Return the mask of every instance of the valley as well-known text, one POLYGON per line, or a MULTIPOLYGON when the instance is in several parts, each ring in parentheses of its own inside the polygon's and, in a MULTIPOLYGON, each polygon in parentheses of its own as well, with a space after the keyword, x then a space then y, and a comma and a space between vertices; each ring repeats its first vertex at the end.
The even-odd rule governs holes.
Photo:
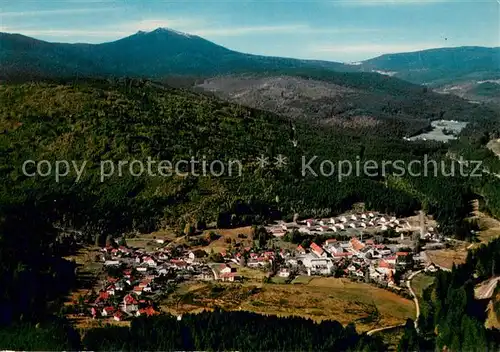
MULTIPOLYGON (((195 21, 206 28, 185 32, 163 27, 165 21, 150 21, 148 31, 116 23, 110 7, 109 23, 117 24, 111 41, 74 44, 43 40, 21 34, 0 32, 0 287, 0 350, 236 350, 471 351, 498 350, 498 274, 500 270, 500 161, 499 48, 468 46, 446 47, 398 53, 386 45, 382 55, 346 64, 335 61, 259 55, 231 49, 249 44, 237 36, 264 35, 255 52, 270 52, 271 31, 284 38, 291 28, 276 24, 223 30, 217 22, 195 21), (458 166, 473 167, 462 160, 481 162, 477 176, 442 172, 458 166), (411 165, 433 161, 437 172, 412 173, 411 165)), ((342 45, 326 45, 345 30, 300 25, 295 37, 329 35, 323 46, 293 42, 308 57, 356 54, 379 46, 347 41, 342 45)), ((26 15, 10 10, 1 19, 38 17, 36 10, 26 15)), ((61 21, 74 10, 83 15, 93 9, 62 9, 61 21)), ((414 46, 394 43, 393 47, 410 49, 414 46)), ((111 27, 91 31, 96 37, 111 27)), ((359 32, 368 37, 376 32, 359 32)))

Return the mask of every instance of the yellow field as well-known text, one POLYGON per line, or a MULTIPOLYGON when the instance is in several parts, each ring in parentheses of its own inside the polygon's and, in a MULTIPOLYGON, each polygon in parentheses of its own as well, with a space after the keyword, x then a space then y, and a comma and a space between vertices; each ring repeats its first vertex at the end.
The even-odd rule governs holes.
POLYGON ((255 283, 237 284, 198 284, 194 287, 190 288, 188 283, 181 288, 182 293, 176 293, 164 302, 162 309, 175 314, 200 311, 205 308, 212 309, 217 307, 229 310, 242 310, 265 314, 271 314, 281 316, 299 316, 309 318, 317 321, 326 320, 337 320, 344 325, 355 321, 358 331, 367 331, 374 328, 405 323, 406 318, 415 318, 415 308, 413 302, 388 291, 367 284, 352 282, 347 279, 323 278, 313 278, 309 283, 293 285, 289 284, 259 284, 255 283))

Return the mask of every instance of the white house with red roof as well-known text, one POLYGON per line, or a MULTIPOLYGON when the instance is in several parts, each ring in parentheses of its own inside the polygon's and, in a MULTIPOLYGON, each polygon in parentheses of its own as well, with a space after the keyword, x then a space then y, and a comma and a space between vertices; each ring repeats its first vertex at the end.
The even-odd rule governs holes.
POLYGON ((137 311, 138 309, 138 303, 137 299, 130 294, 127 294, 123 299, 123 308, 125 312, 130 312, 137 311))
POLYGON ((102 310, 102 311, 101 315, 106 317, 109 316, 113 315, 114 311, 115 313, 115 308, 110 306, 106 307, 102 310))
POLYGON ((350 248, 354 253, 359 254, 361 250, 365 247, 365 244, 364 244, 355 237, 353 237, 350 241, 350 248))
POLYGON ((157 262, 151 257, 149 256, 144 258, 144 264, 145 262, 148 266, 152 267, 156 267, 157 266, 157 262))
POLYGON ((115 321, 121 321, 125 319, 125 314, 123 312, 119 311, 118 311, 114 313, 113 317, 115 321))
POLYGON ((326 246, 332 246, 337 243, 337 240, 335 239, 327 239, 324 244, 326 246))
POLYGON ((116 292, 116 288, 114 284, 111 284, 113 285, 108 286, 106 290, 106 292, 110 295, 114 296, 116 292))
POLYGON ((337 253, 332 253, 334 260, 340 260, 344 258, 350 258, 354 255, 352 253, 348 252, 335 252, 337 253))
POLYGON ((313 242, 312 242, 310 246, 310 249, 312 253, 321 258, 325 258, 328 256, 326 252, 320 246, 313 242))
POLYGON ((234 282, 235 281, 238 279, 239 279, 239 275, 235 272, 231 272, 227 273, 223 273, 219 276, 222 281, 234 282))
POLYGON ((227 264, 221 264, 220 266, 219 273, 222 274, 226 274, 231 273, 237 271, 235 270, 237 269, 233 268, 227 264))
POLYGON ((152 306, 148 306, 148 307, 140 309, 137 311, 136 316, 140 316, 143 315, 147 316, 151 316, 159 314, 152 306))
POLYGON ((394 273, 395 269, 395 268, 394 264, 391 264, 387 262, 388 261, 381 259, 383 260, 379 260, 377 270, 378 271, 384 274, 389 275, 394 273))
POLYGON ((300 254, 305 254, 306 252, 304 248, 299 244, 296 249, 296 251, 300 254))
POLYGON ((396 252, 396 264, 399 265, 411 265, 413 261, 413 260, 412 256, 410 252, 396 252))

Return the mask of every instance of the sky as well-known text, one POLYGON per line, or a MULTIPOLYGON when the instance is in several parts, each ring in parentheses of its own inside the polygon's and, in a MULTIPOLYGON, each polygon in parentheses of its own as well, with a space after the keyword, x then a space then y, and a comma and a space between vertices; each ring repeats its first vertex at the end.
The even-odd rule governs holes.
POLYGON ((231 49, 255 54, 346 62, 360 61, 386 53, 415 51, 429 48, 471 45, 486 46, 500 46, 500 0, 324 0, 197 0, 160 1, 156 0, 87 1, 59 0, 0 0, 0 32, 18 33, 49 41, 73 43, 77 42, 96 43, 112 41, 141 31, 150 31, 162 26, 200 36, 231 49))

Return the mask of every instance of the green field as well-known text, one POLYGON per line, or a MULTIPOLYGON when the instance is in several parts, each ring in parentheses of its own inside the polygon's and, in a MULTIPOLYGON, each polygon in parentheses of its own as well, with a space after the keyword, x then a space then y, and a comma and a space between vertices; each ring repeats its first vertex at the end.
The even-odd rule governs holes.
POLYGON ((435 278, 424 273, 418 273, 412 280, 412 281, 411 285, 416 294, 419 299, 421 299, 423 294, 423 291, 427 288, 433 283, 435 278))

